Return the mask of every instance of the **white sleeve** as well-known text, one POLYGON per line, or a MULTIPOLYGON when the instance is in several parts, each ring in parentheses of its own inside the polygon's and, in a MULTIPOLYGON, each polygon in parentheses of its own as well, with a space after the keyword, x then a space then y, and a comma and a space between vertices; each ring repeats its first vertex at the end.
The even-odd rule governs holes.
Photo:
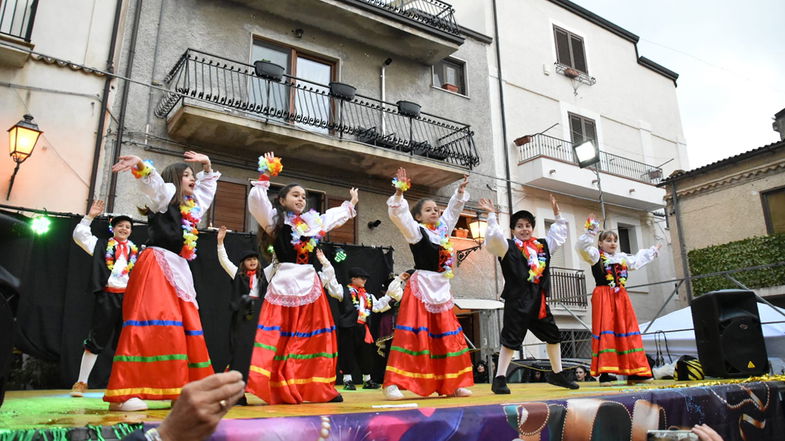
POLYGON ((138 179, 141 192, 147 196, 148 200, 146 207, 156 213, 162 213, 166 211, 170 203, 176 192, 176 186, 172 183, 166 183, 158 172, 154 167, 150 166, 152 169, 148 175, 138 179))
POLYGON ((403 293, 403 283, 400 278, 400 276, 396 276, 393 281, 391 281, 389 285, 385 295, 393 299, 393 300, 400 301, 402 297, 403 293))
POLYGON ((551 226, 546 236, 546 242, 548 246, 550 254, 555 253, 566 241, 568 233, 568 224, 566 219, 559 215, 557 215, 556 220, 551 226))
POLYGON ((219 261, 222 267, 225 271, 231 278, 235 277, 237 273, 238 267, 231 262, 224 246, 218 243, 217 248, 217 253, 219 261))
POLYGON ((395 194, 387 200, 388 210, 388 215, 393 223, 403 235, 406 241, 411 244, 417 243, 422 239, 422 235, 419 224, 416 222, 409 211, 408 202, 401 196, 395 194))
POLYGON ((654 260, 658 255, 658 251, 656 247, 652 245, 652 247, 639 250, 635 255, 627 255, 628 265, 629 269, 634 270, 638 269, 644 266, 654 260))
POLYGON ((197 181, 194 190, 194 197, 198 206, 199 206, 203 213, 206 213, 213 201, 217 188, 217 183, 222 173, 216 171, 212 171, 208 173, 201 171, 196 176, 197 181))
POLYGON ((249 212, 253 215, 257 222, 262 228, 269 233, 273 231, 275 224, 276 211, 268 197, 268 190, 270 185, 270 181, 252 181, 252 187, 248 196, 248 206, 249 212))
POLYGON ((599 251, 595 245, 595 237, 596 233, 588 231, 579 237, 576 244, 576 249, 583 260, 587 262, 591 265, 593 265, 599 261, 600 255, 599 251))
POLYGON ((75 228, 72 234, 75 243, 91 256, 93 255, 95 247, 97 243, 97 237, 93 236, 90 228, 93 218, 85 216, 75 228))
POLYGON ((451 197, 447 207, 441 216, 441 220, 446 224, 448 233, 450 236, 457 223, 466 201, 468 201, 470 196, 468 191, 464 191, 461 198, 456 188, 455 193, 451 197))
POLYGON ((325 289, 330 296, 338 300, 342 300, 344 295, 343 287, 338 283, 333 266, 328 261, 326 264, 322 261, 322 269, 319 273, 319 276, 325 289))
POLYGON ((491 212, 488 215, 485 243, 486 250, 495 256, 500 257, 504 257, 508 250, 509 244, 498 223, 496 213, 491 212))
POLYGON ((324 231, 330 231, 341 226, 350 219, 356 216, 356 211, 353 205, 350 201, 344 201, 341 206, 328 209, 324 214, 323 219, 323 226, 324 231))
POLYGON ((384 312, 390 309, 389 303, 391 299, 388 295, 383 296, 377 300, 374 295, 368 294, 371 295, 373 305, 372 310, 373 312, 378 313, 384 312))

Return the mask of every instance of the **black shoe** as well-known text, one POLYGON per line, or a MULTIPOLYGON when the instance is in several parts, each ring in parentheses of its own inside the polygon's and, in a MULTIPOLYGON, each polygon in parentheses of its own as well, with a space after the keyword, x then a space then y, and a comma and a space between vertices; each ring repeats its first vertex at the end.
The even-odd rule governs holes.
POLYGON ((369 380, 364 383, 362 388, 365 389, 379 389, 381 386, 377 383, 372 380, 369 380))
POLYGON ((607 373, 602 373, 599 377, 599 382, 602 386, 604 384, 609 385, 619 379, 615 376, 611 375, 607 373))
POLYGON ((237 406, 248 406, 247 398, 244 396, 243 396, 234 404, 237 406))
POLYGON ((498 394, 511 394, 510 390, 507 385, 506 376, 500 375, 501 376, 496 376, 493 380, 491 389, 493 393, 498 394))
POLYGON ((574 381, 570 380, 564 375, 564 371, 557 373, 551 373, 547 379, 548 383, 557 386, 570 389, 578 389, 579 385, 574 381))
POLYGON ((335 403, 343 402, 344 400, 341 394, 338 394, 337 396, 330 400, 328 402, 335 403))
POLYGON ((648 376, 629 375, 628 377, 627 375, 627 384, 629 385, 633 385, 652 382, 654 377, 648 376))
POLYGON ((352 391, 356 390, 356 388, 352 381, 346 381, 348 382, 344 382, 344 387, 343 389, 348 391, 352 391))

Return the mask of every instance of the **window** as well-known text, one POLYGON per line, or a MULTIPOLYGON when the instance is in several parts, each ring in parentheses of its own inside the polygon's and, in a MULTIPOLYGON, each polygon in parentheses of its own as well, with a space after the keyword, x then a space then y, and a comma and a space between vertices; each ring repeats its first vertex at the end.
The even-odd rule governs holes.
POLYGON ((765 221, 768 234, 781 233, 785 232, 785 187, 781 187, 773 190, 766 191, 761 193, 765 221))
POLYGON ((587 141, 597 142, 596 127, 594 120, 589 119, 576 114, 569 113, 569 118, 571 138, 573 145, 577 146, 587 141))
POLYGON ((557 63, 568 66, 584 73, 588 73, 586 63, 583 38, 565 30, 554 26, 554 32, 557 56, 557 63))
POLYGON ((626 253, 631 254, 637 251, 637 246, 635 235, 635 227, 619 224, 618 227, 619 250, 626 253))
POLYGON ((465 62, 455 59, 447 58, 433 66, 433 80, 434 86, 453 92, 466 95, 465 66, 465 62))
MULTIPOLYGON (((566 268, 566 253, 570 248, 566 242, 554 253, 552 249, 551 252, 550 266, 555 267, 566 268)), ((545 236, 547 233, 555 222, 556 221, 550 220, 545 220, 545 236)))
MULTIPOLYGON (((251 89, 255 90, 253 102, 271 107, 282 112, 289 112, 300 117, 304 121, 329 121, 333 112, 328 94, 329 90, 328 85, 335 77, 335 63, 309 54, 302 53, 296 49, 266 41, 256 40, 253 46, 251 63, 258 60, 266 60, 284 67, 284 73, 302 80, 297 88, 291 86, 297 82, 271 83, 269 92, 265 81, 261 81, 262 85, 251 89)), ((318 125, 294 123, 299 127, 312 131, 327 133, 327 129, 318 125)), ((284 122, 292 122, 293 117, 272 118, 284 122)))
MULTIPOLYGON (((334 229, 328 233, 327 238, 328 242, 347 244, 356 244, 356 217, 348 220, 345 224, 338 228, 334 229)), ((331 208, 340 206, 346 199, 332 198, 328 198, 328 209, 331 208)))
POLYGON ((210 210, 210 222, 211 226, 218 227, 225 225, 229 230, 241 232, 246 231, 246 207, 247 185, 219 180, 213 203, 210 210))

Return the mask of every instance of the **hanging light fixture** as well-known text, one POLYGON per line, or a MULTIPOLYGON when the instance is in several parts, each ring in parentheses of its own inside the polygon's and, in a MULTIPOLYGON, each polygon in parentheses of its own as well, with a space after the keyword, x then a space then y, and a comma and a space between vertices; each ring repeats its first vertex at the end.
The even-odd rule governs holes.
POLYGON ((33 115, 25 114, 22 120, 18 122, 8 130, 9 136, 9 154, 16 164, 12 175, 7 195, 7 200, 9 199, 16 175, 21 164, 32 155, 33 151, 42 132, 33 120, 33 115))

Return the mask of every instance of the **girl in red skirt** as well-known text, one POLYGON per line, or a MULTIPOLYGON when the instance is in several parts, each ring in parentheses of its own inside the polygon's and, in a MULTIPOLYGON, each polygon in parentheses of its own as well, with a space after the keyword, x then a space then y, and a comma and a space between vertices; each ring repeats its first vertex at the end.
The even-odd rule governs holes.
POLYGON ((197 175, 187 163, 177 163, 167 166, 160 175, 149 161, 142 161, 138 156, 121 156, 119 162, 112 167, 114 172, 131 171, 141 185, 141 191, 149 198, 142 212, 148 216, 148 240, 146 249, 141 253, 128 284, 123 303, 123 324, 104 401, 110 402, 110 410, 134 411, 148 409, 143 400, 176 400, 185 384, 211 375, 213 370, 204 339, 192 276, 187 261, 196 258, 197 224, 212 202, 220 173, 212 171, 209 158, 205 155, 189 151, 184 153, 184 160, 201 164, 202 170, 197 175))
POLYGON ((592 295, 592 353, 591 376, 599 376, 600 383, 607 385, 616 379, 610 373, 626 375, 629 385, 652 380, 652 374, 644 350, 637 319, 625 287, 628 271, 638 269, 649 263, 657 256, 660 244, 641 250, 632 256, 618 250, 618 235, 612 231, 603 231, 599 233, 599 250, 594 244, 600 223, 591 216, 586 223, 586 232, 578 240, 577 249, 582 258, 592 265, 592 272, 596 285, 592 295))
POLYGON ((462 329, 454 313, 450 284, 452 276, 453 252, 449 237, 469 196, 465 189, 468 182, 468 176, 464 178, 441 216, 436 203, 429 199, 420 200, 410 211, 403 194, 411 185, 404 168, 399 168, 393 183, 397 192, 387 200, 389 216, 409 244, 414 258, 415 271, 409 279, 403 294, 395 328, 384 380, 384 396, 391 401, 403 399, 400 389, 406 389, 424 397, 434 393, 464 397, 472 395, 468 387, 473 385, 473 367, 462 329))
POLYGON ((263 242, 262 251, 272 246, 277 263, 271 273, 266 270, 269 283, 260 315, 251 363, 247 390, 270 404, 313 402, 337 402, 343 400, 335 388, 337 355, 336 329, 323 285, 331 283, 338 285, 326 287, 331 294, 342 299, 343 289, 337 283, 329 263, 324 258, 322 279, 313 266, 315 248, 327 232, 342 225, 356 215, 355 207, 358 202, 358 191, 354 188, 350 189, 351 200, 320 214, 312 210, 304 212, 306 205, 306 191, 298 184, 289 184, 279 190, 272 204, 268 197, 269 179, 282 170, 281 161, 270 152, 259 158, 260 181, 254 181, 248 199, 249 210, 259 224, 259 235, 263 242))

